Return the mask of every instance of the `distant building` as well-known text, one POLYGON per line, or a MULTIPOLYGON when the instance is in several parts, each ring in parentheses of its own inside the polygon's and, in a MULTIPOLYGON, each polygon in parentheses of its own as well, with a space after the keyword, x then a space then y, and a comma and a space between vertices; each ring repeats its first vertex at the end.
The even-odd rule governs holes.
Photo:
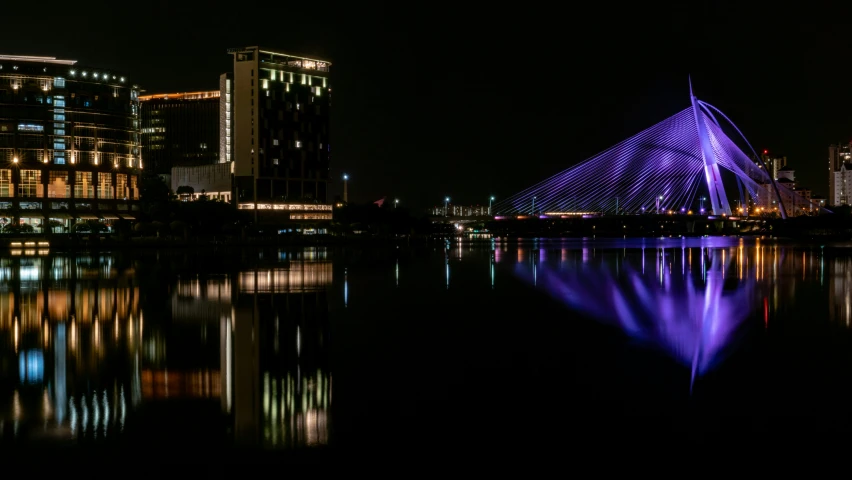
POLYGON ((168 93, 139 96, 142 122, 141 137, 143 150, 148 168, 159 175, 170 175, 172 167, 181 167, 212 164, 220 162, 220 135, 219 128, 220 90, 187 93, 168 93))
MULTIPOLYGON (((472 216, 488 216, 488 206, 483 206, 477 205, 473 206, 455 205, 451 204, 447 206, 446 213, 447 216, 465 217, 472 216)), ((436 206, 429 209, 429 213, 434 216, 441 216, 445 215, 445 208, 442 204, 441 206, 436 206)))
POLYGON ((832 180, 831 189, 832 195, 829 200, 831 200, 831 204, 836 206, 852 204, 852 192, 849 191, 852 189, 852 162, 841 163, 838 169, 832 173, 832 180))
POLYGON ((841 173, 841 169, 846 165, 852 163, 852 141, 848 144, 842 144, 830 145, 828 151, 829 194, 828 201, 833 205, 845 205, 850 204, 849 197, 849 190, 847 186, 852 186, 852 183, 847 183, 846 171, 851 170, 849 166, 845 166, 845 171, 841 173))
MULTIPOLYGON (((778 176, 776 182, 785 211, 788 216, 794 216, 805 215, 818 212, 820 207, 819 203, 811 200, 812 192, 808 187, 798 185, 795 179, 795 170, 789 167, 783 167, 778 170, 778 176)), ((757 201, 754 206, 760 208, 762 212, 775 212, 781 214, 778 202, 778 197, 772 184, 764 184, 757 201)))
POLYGON ((139 176, 143 163, 140 149, 138 88, 126 77, 111 70, 78 65, 76 61, 44 57, 0 55, 0 226, 27 225, 37 232, 46 232, 48 224, 53 232, 67 232, 74 223, 97 219, 107 224, 120 219, 133 220, 139 207, 139 176))
POLYGON ((767 171, 773 179, 778 179, 779 171, 787 165, 787 160, 785 156, 771 155, 765 149, 764 152, 761 156, 762 161, 766 165, 767 171))
POLYGON ((795 170, 790 167, 785 166, 779 169, 775 174, 774 178, 777 180, 785 178, 791 181, 795 182, 795 170))

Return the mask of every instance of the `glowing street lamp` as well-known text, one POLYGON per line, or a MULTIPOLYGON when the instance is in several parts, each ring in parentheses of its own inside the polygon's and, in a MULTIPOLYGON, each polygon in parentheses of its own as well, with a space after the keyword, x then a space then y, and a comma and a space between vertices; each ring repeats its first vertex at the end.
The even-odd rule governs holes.
POLYGON ((349 178, 348 174, 344 173, 343 175, 344 185, 343 197, 344 203, 348 203, 348 178, 349 178))
POLYGON ((399 199, 395 199, 394 202, 394 208, 397 208, 398 202, 399 204, 399 199))
POLYGON ((492 208, 492 203, 495 199, 495 197, 494 196, 490 196, 489 201, 489 205, 488 214, 490 217, 492 208))
POLYGON ((445 204, 444 215, 447 216, 448 212, 448 204, 450 200, 450 198, 449 197, 445 197, 445 204))

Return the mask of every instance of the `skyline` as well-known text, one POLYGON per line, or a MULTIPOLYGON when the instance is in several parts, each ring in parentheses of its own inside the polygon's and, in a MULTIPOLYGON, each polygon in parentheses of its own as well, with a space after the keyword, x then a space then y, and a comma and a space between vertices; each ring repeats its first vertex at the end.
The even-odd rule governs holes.
POLYGON ((423 208, 441 204, 445 195, 465 204, 485 204, 491 195, 505 198, 601 151, 688 106, 688 78, 691 74, 696 95, 726 111, 757 150, 786 156, 799 181, 819 195, 828 195, 827 150, 830 144, 852 140, 852 120, 841 107, 852 99, 840 75, 826 75, 849 44, 837 30, 817 28, 803 14, 793 21, 776 12, 750 12, 722 4, 661 9, 654 22, 638 25, 630 20, 637 12, 622 10, 595 22, 593 14, 574 22, 546 15, 547 11, 456 11, 450 17, 438 11, 375 10, 370 6, 355 10, 334 9, 321 15, 309 7, 260 6, 265 16, 287 15, 301 19, 284 29, 266 29, 257 24, 256 14, 239 11, 228 17, 190 3, 177 7, 159 1, 149 8, 107 7, 39 21, 46 30, 61 30, 66 23, 83 19, 98 28, 82 29, 64 40, 28 35, 30 12, 8 11, 9 27, 0 33, 4 54, 54 56, 121 71, 148 93, 212 90, 231 63, 228 48, 255 44, 330 60, 335 91, 332 129, 331 196, 342 193, 342 173, 350 174, 350 199, 363 204, 383 197, 400 199, 400 206, 423 208), (123 34, 122 23, 111 20, 131 15, 137 28, 153 27, 154 31, 142 36, 123 34), (771 37, 753 29, 754 13, 785 34, 771 37), (508 28, 518 35, 503 35, 508 28))

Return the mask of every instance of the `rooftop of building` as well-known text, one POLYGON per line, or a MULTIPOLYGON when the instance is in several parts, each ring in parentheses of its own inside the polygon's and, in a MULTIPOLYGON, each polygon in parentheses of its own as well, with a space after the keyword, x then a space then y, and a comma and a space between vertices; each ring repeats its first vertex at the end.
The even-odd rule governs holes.
POLYGON ((139 101, 164 100, 199 100, 215 98, 220 98, 220 91, 216 90, 211 91, 186 92, 174 93, 167 93, 144 95, 139 95, 139 101))
POLYGON ((228 53, 236 53, 240 51, 256 50, 260 53, 276 56, 320 62, 322 62, 331 65, 330 61, 325 59, 315 58, 279 51, 275 51, 257 46, 251 46, 247 47, 241 47, 228 49, 228 53))
MULTIPOLYGON (((79 65, 77 60, 58 59, 54 57, 23 55, 12 55, 0 54, 0 73, 24 76, 35 76, 50 77, 61 76, 68 80, 105 84, 126 87, 129 82, 125 75, 107 68, 79 65)), ((137 84, 132 87, 138 88, 137 84)))
POLYGON ((21 62, 44 63, 64 65, 74 65, 78 62, 75 60, 68 60, 58 59, 55 57, 38 56, 16 55, 10 55, 0 54, 0 61, 14 61, 21 62))
POLYGON ((317 70, 327 72, 332 63, 328 60, 272 50, 256 46, 229 48, 226 52, 236 55, 242 52, 256 51, 269 57, 259 59, 261 63, 270 62, 285 64, 288 66, 302 68, 309 70, 317 70))

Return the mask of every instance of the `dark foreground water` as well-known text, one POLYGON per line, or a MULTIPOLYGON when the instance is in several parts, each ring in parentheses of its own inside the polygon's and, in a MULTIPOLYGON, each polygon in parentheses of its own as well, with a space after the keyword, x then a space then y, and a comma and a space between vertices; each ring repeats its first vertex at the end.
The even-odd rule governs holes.
POLYGON ((852 430, 849 419, 852 373, 852 245, 798 245, 737 238, 458 244, 416 249, 342 250, 337 249, 101 252, 84 255, 24 251, 0 257, 0 447, 67 447, 74 451, 155 452, 149 459, 210 460, 211 452, 235 451, 291 459, 333 460, 351 455, 365 461, 404 457, 436 462, 449 458, 576 451, 577 445, 643 445, 651 437, 675 442, 753 434, 780 440, 813 433, 852 430))

